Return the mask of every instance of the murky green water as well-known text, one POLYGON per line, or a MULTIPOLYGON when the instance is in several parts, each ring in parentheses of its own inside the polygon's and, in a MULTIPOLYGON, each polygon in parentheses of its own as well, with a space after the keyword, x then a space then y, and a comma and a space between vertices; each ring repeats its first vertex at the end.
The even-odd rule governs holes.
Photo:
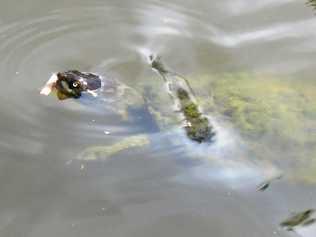
MULTIPOLYGON (((145 236, 185 236, 248 237, 294 236, 278 225, 293 212, 316 207, 315 190, 316 112, 315 57, 316 19, 312 8, 305 5, 304 1, 284 0, 248 1, 244 0, 206 1, 148 1, 123 0, 119 1, 89 1, 3 0, 0 4, 0 73, 1 77, 0 98, 0 132, 0 237, 81 236, 145 236), (149 52, 159 54, 170 68, 186 77, 192 86, 202 107, 217 129, 217 142, 211 145, 193 145, 181 132, 180 123, 172 122, 167 128, 141 111, 130 109, 131 118, 122 120, 113 110, 102 107, 103 103, 69 100, 61 102, 53 97, 40 96, 39 91, 53 72, 75 69, 95 72, 106 78, 116 78, 156 105, 159 112, 172 110, 172 102, 168 98, 163 81, 150 68, 145 59, 149 52), (99 156, 93 160, 84 158, 84 151, 94 146, 108 146, 122 142, 129 138, 146 135, 149 144, 119 151, 110 157, 99 156), (258 185, 280 173, 284 174, 282 179, 273 181, 265 192, 257 192, 258 185)), ((312 237, 316 232, 316 227, 312 225, 296 230, 301 236, 312 237)))

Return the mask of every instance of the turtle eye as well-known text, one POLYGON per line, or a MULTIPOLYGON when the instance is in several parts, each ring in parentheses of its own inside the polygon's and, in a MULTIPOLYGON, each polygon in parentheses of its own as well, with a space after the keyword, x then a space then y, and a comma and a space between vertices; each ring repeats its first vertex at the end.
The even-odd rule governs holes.
POLYGON ((79 83, 78 82, 74 82, 73 84, 73 88, 74 86, 75 88, 79 86, 79 83))

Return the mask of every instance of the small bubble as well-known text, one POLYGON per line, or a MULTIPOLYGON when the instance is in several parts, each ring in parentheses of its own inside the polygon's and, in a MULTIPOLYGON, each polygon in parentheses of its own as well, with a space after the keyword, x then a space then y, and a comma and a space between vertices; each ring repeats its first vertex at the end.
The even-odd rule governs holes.
POLYGON ((85 166, 82 164, 81 163, 80 170, 84 170, 85 166))
POLYGON ((105 136, 106 135, 109 135, 111 133, 108 131, 104 131, 105 136))

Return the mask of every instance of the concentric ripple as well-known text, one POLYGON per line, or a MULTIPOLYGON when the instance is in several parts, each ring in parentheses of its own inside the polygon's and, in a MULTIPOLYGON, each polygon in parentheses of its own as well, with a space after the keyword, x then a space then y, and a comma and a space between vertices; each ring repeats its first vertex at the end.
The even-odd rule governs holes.
MULTIPOLYGON (((169 41, 175 41, 183 37, 191 39, 195 36, 191 33, 189 24, 199 25, 200 21, 195 18, 196 12, 189 16, 187 10, 182 12, 178 6, 163 7, 159 2, 148 2, 148 4, 139 4, 133 3, 133 8, 127 5, 117 4, 108 5, 92 4, 52 10, 46 14, 36 14, 32 17, 0 26, 0 52, 1 58, 0 69, 3 82, 1 89, 2 110, 19 126, 18 131, 24 131, 24 135, 17 132, 11 126, 3 128, 8 132, 7 140, 14 142, 19 139, 15 138, 25 136, 25 140, 33 141, 36 147, 42 147, 40 139, 46 133, 55 134, 59 127, 50 123, 54 114, 54 121, 59 121, 60 131, 64 131, 71 136, 77 136, 79 128, 85 128, 88 121, 102 121, 100 124, 94 122, 94 126, 89 126, 91 130, 85 129, 86 136, 100 138, 100 132, 95 129, 104 126, 104 111, 94 111, 92 118, 85 108, 74 102, 58 103, 53 99, 40 97, 38 91, 53 72, 66 70, 74 68, 84 71, 92 71, 97 72, 104 76, 110 75, 112 70, 116 77, 128 83, 148 73, 147 67, 142 60, 139 49, 144 48, 158 52, 164 52, 169 41), (70 120, 67 113, 73 113, 72 116, 76 122, 70 120), (85 113, 87 118, 83 119, 85 113)), ((107 121, 108 127, 117 131, 122 130, 120 125, 107 121)), ((175 62, 180 61, 181 55, 174 57, 175 62)), ((193 65, 192 59, 186 63, 193 65)), ((128 127, 126 133, 129 134, 128 127)))

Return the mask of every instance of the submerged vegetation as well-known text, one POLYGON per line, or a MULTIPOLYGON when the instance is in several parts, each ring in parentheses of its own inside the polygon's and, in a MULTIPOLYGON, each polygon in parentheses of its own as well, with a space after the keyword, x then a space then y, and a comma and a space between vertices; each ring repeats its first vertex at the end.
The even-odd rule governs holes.
POLYGON ((313 224, 316 220, 316 219, 312 217, 312 216, 315 211, 316 210, 310 209, 297 213, 292 214, 292 216, 288 218, 284 221, 280 223, 281 226, 285 228, 289 231, 294 231, 294 228, 300 226, 307 226, 313 224))
POLYGON ((208 141, 208 142, 212 141, 212 140, 215 135, 215 133, 210 125, 208 119, 204 116, 200 112, 197 105, 191 100, 189 95, 188 92, 183 89, 179 88, 177 91, 177 98, 179 99, 181 108, 187 124, 185 127, 186 132, 189 138, 200 143, 203 142, 208 141))
POLYGON ((225 76, 217 80, 212 83, 212 88, 216 110, 232 120, 235 125, 239 128, 244 135, 253 138, 259 138, 263 136, 272 135, 278 139, 287 141, 291 144, 301 145, 307 142, 311 142, 316 143, 316 135, 307 132, 314 130, 316 123, 316 89, 315 85, 308 84, 304 85, 294 81, 282 79, 253 76, 244 74, 234 76, 225 76))
POLYGON ((218 113, 225 118, 230 121, 248 143, 251 154, 258 158, 269 159, 274 159, 280 161, 280 157, 285 157, 286 161, 296 164, 295 172, 288 174, 296 180, 302 180, 316 183, 316 83, 311 80, 301 80, 285 78, 280 78, 263 75, 242 73, 236 74, 229 74, 196 78, 192 87, 202 91, 209 87, 208 92, 211 96, 205 101, 201 100, 205 108, 214 113, 218 113))
POLYGON ((306 3, 306 5, 311 6, 315 11, 316 9, 316 0, 308 0, 306 3))

